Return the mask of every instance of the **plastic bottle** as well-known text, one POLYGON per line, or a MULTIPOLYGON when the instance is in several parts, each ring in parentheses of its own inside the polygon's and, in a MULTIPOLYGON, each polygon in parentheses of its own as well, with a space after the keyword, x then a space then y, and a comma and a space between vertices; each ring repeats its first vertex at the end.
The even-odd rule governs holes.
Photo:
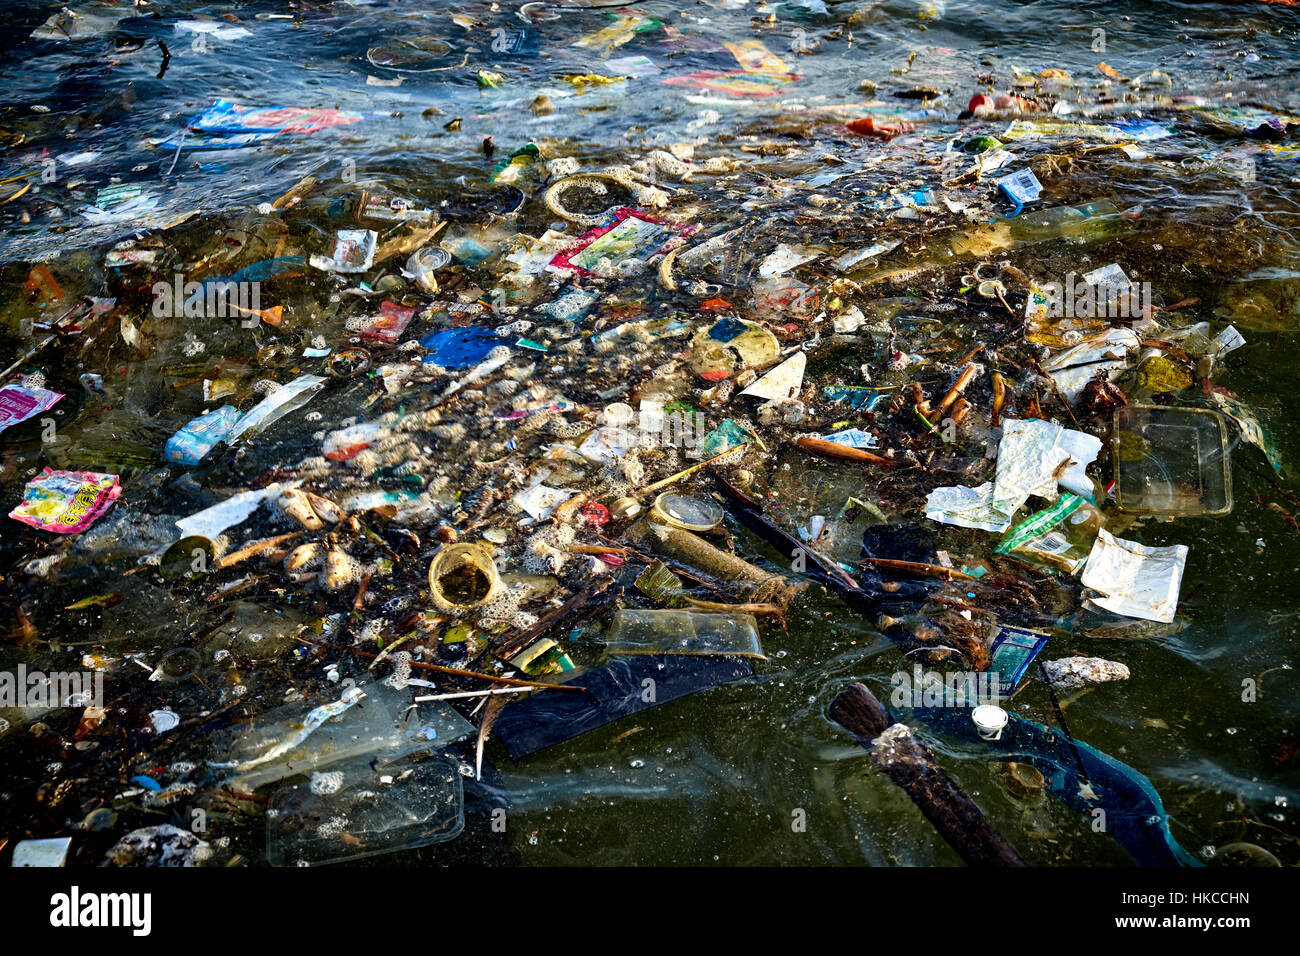
POLYGON ((1085 203, 1039 210, 976 227, 950 240, 950 251, 957 256, 983 256, 999 250, 1016 248, 1023 245, 1061 239, 1081 244, 1119 235, 1125 229, 1125 221, 1119 209, 1110 200, 1098 199, 1085 203))

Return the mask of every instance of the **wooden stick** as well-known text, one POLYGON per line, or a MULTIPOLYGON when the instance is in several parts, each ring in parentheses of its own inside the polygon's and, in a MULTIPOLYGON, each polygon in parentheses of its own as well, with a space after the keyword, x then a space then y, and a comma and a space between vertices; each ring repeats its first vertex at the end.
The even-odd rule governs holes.
POLYGON ((991 427, 996 428, 998 426, 1002 411, 1005 404, 1007 388, 1005 378, 1000 372, 994 371, 991 375, 993 398, 991 413, 991 427))
POLYGON ((1201 304, 1201 299, 1193 297, 1194 298, 1186 298, 1172 305, 1166 306, 1152 305, 1151 311, 1173 311, 1196 306, 1201 304))
POLYGON ((1022 857, 938 763, 929 749, 914 737, 906 725, 892 722, 885 708, 863 684, 855 683, 839 693, 830 706, 830 717, 851 732, 870 753, 873 763, 903 789, 949 845, 971 866, 1027 866, 1022 857))
POLYGON ((948 409, 962 394, 976 376, 979 367, 972 363, 966 366, 955 383, 942 400, 935 411, 940 415, 948 409))
POLYGON ((367 591, 371 576, 371 571, 367 570, 362 577, 359 588, 352 605, 352 611, 354 614, 359 611, 363 603, 367 591))
POLYGON ((749 603, 733 604, 700 600, 681 594, 681 599, 695 607, 710 611, 717 611, 766 615, 784 616, 784 611, 780 606, 768 603, 749 603))
POLYGON ((923 576, 941 578, 945 580, 966 579, 974 579, 973 575, 936 565, 924 563, 892 559, 874 558, 863 558, 863 563, 886 569, 923 576))
POLYGON ((825 457, 871 464, 886 467, 898 467, 901 462, 873 454, 864 450, 835 442, 804 436, 795 439, 795 444, 807 451, 825 457))
POLYGON ((965 420, 969 413, 971 407, 967 400, 963 397, 958 399, 951 408, 949 417, 954 425, 959 425, 965 420))
POLYGON ((238 551, 223 557, 216 562, 215 569, 221 570, 277 546, 302 534, 302 531, 296 531, 266 539, 256 542, 238 551))
POLYGON ((711 464, 721 458, 746 448, 748 443, 743 443, 718 455, 689 467, 669 477, 638 490, 640 494, 648 494, 653 492, 693 473, 711 464))
POLYGON ((997 296, 1001 303, 1011 316, 1013 318, 1019 318, 1006 301, 1000 289, 997 292, 997 296))

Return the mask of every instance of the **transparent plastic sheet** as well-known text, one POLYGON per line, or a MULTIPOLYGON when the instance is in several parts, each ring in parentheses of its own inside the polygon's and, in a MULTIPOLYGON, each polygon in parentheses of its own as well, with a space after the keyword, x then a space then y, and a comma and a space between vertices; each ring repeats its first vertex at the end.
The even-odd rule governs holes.
POLYGON ((763 658, 755 618, 749 614, 702 613, 688 610, 630 609, 614 613, 606 641, 606 652, 612 655, 659 654, 704 655, 729 655, 763 658))
POLYGON ((443 748, 472 734, 474 728, 457 713, 440 704, 423 703, 412 715, 395 716, 404 703, 404 696, 379 684, 369 685, 290 704, 255 718, 250 725, 239 725, 216 736, 212 753, 219 756, 212 766, 224 773, 227 784, 249 791, 295 774, 310 772, 350 758, 366 757, 394 760, 428 748, 443 748), (364 690, 364 697, 310 728, 312 714, 320 708, 340 706, 351 690, 364 690))
POLYGON ((330 770, 313 772, 307 780, 283 786, 272 795, 267 812, 267 859, 271 864, 307 866, 347 861, 446 842, 459 836, 464 828, 464 792, 458 761, 441 754, 420 762, 401 761, 376 766, 370 758, 353 759, 330 770))

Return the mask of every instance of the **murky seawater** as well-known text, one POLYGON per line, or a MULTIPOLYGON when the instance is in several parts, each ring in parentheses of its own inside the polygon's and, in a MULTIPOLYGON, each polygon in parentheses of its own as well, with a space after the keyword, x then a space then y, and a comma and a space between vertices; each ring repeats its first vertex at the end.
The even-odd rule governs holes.
MULTIPOLYGON (((717 0, 630 4, 171 3, 86 5, 74 39, 28 38, 60 5, 23 5, 1 43, 3 164, 0 213, 0 363, 67 395, 51 412, 0 435, 0 499, 9 510, 40 466, 118 473, 125 490, 110 516, 73 542, 5 521, 0 538, 0 668, 77 669, 85 653, 107 659, 108 727, 72 743, 76 715, 3 713, 0 838, 61 834, 100 806, 117 807, 122 826, 82 836, 91 863, 126 825, 188 821, 191 799, 139 814, 122 794, 136 774, 170 783, 169 765, 210 759, 202 726, 158 748, 143 728, 158 707, 189 721, 232 704, 257 711, 321 687, 320 668, 295 654, 295 629, 348 604, 266 576, 235 592, 168 580, 139 561, 170 538, 172 520, 293 471, 344 418, 365 421, 400 404, 365 376, 339 384, 221 459, 187 470, 162 464, 161 448, 178 428, 207 408, 201 381, 229 383, 227 401, 248 408, 263 382, 321 370, 303 348, 349 348, 365 302, 334 277, 305 267, 263 282, 261 307, 284 306, 284 323, 245 328, 231 319, 160 320, 150 314, 152 282, 201 263, 214 276, 274 257, 326 255, 347 197, 366 188, 474 219, 494 166, 527 143, 593 170, 691 142, 694 163, 725 159, 728 172, 659 183, 672 198, 664 215, 714 234, 739 225, 755 248, 802 241, 852 249, 876 239, 866 201, 891 189, 938 189, 957 167, 942 165, 947 143, 1005 131, 1008 120, 958 120, 972 94, 1056 67, 1073 79, 1039 80, 1068 103, 1110 99, 1113 115, 1153 117, 1176 131, 1135 158, 1085 136, 1006 141, 1024 155, 1056 154, 1043 207, 1105 198, 1134 213, 1125 234, 1081 247, 1056 242, 997 254, 1044 278, 1120 263, 1167 304, 1199 297, 1187 320, 1232 321, 1247 339, 1213 377, 1253 409, 1287 466, 1275 473, 1254 445, 1234 445, 1234 511, 1224 516, 1140 522, 1143 543, 1191 547, 1179 611, 1188 626, 1162 638, 1109 638, 1058 632, 1048 656, 1100 656, 1127 664, 1132 676, 1068 700, 1069 731, 1148 776, 1163 799, 1175 838, 1191 852, 1247 840, 1292 865, 1300 860, 1300 729, 1296 725, 1300 487, 1294 483, 1300 215, 1300 157, 1195 114, 1198 105, 1300 112, 1300 12, 1277 4, 1080 4, 894 0, 809 6, 717 0), (198 149, 176 140, 183 123, 223 98, 243 105, 321 107, 361 116, 358 121, 236 148, 198 149), (37 350, 50 318, 28 277, 43 263, 69 299, 116 299, 110 319, 37 350), (919 129, 887 144, 846 133, 844 122, 868 114, 912 120, 919 129), (150 671, 176 646, 198 650, 195 679, 149 681, 150 671), (149 208, 134 217, 94 206, 100 189, 138 185, 149 208), (153 271, 105 265, 108 249, 130 238, 159 254, 153 271), (730 45, 760 40, 785 66, 741 74, 730 45), (259 211, 309 175, 320 183, 300 208, 259 211), (1143 84, 1102 87, 1099 62, 1143 84), (565 74, 618 74, 620 83, 575 85, 565 74), (815 192, 834 199, 831 211, 808 204, 815 192), (68 608, 98 594, 107 604, 68 608)), ((473 797, 478 811, 509 799, 509 827, 502 837, 475 816, 459 841, 384 861, 486 860, 544 864, 954 864, 958 858, 825 712, 847 681, 863 680, 884 699, 900 652, 867 621, 814 588, 780 627, 764 625, 757 676, 645 712, 514 764, 491 742, 492 788, 473 797)), ((1128 855, 1086 818, 1050 800, 1017 800, 984 750, 929 733, 928 745, 1031 863, 1128 865, 1128 855)), ((762 467, 774 488, 793 479, 792 518, 878 492, 874 477, 774 442, 762 467), (834 491, 796 477, 811 468, 836 482, 834 491)), ((212 832, 253 863, 261 862, 262 821, 252 812, 215 806, 212 832)), ((961 268, 932 267, 878 295, 954 300, 961 268)), ((589 378, 582 403, 619 386, 618 373, 590 355, 557 373, 541 358, 537 377, 589 378)), ((685 306, 664 295, 650 274, 621 288, 632 314, 666 315, 685 306)), ((496 228, 538 237, 555 218, 536 197, 496 228)), ((1031 682, 1012 701, 1013 712, 1051 726, 1053 708, 1042 683, 1031 682)), ((450 439, 425 450, 415 474, 451 473, 466 451, 450 439)), ((907 241, 879 270, 933 264, 935 245, 907 241)), ((989 547, 988 536, 941 527, 939 545, 962 555, 989 547)), ((740 553, 781 558, 736 528, 740 553)), ((935 342, 979 341, 953 321, 935 342)), ((903 219, 879 233, 904 239, 921 224, 903 219)), ((545 301, 544 284, 516 297, 523 309, 545 301)), ((988 202, 969 182, 948 194, 988 202)), ((845 382, 867 356, 844 361, 845 382)))

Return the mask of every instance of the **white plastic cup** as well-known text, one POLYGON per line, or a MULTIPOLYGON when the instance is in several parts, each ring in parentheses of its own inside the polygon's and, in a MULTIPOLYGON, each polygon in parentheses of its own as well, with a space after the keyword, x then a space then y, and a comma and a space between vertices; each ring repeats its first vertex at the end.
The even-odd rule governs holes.
POLYGON ((630 424, 636 416, 636 411, 629 405, 625 403, 615 403, 606 407, 601 414, 602 421, 606 426, 624 427, 630 424))
POLYGON ((1009 721, 1009 717, 1006 711, 999 706, 991 704, 984 704, 973 709, 971 716, 981 738, 992 741, 1000 739, 1003 731, 1009 721))

